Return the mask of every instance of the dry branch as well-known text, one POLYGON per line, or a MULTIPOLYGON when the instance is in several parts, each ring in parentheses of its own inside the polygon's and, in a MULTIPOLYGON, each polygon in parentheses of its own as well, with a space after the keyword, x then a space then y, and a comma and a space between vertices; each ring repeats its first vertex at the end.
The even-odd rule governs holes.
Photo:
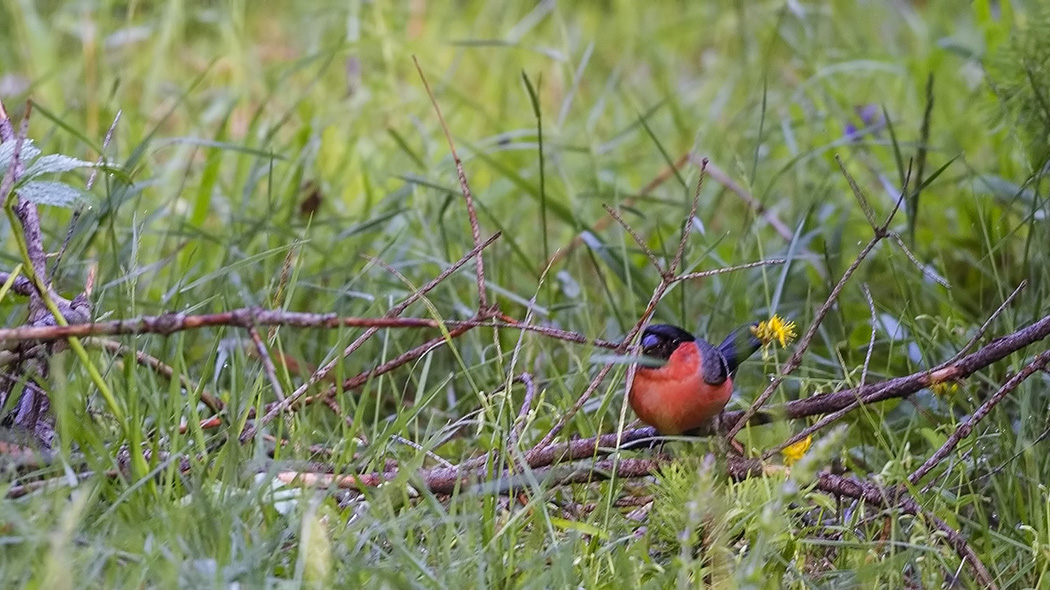
POLYGON ((910 169, 904 180, 903 186, 894 207, 881 225, 877 224, 873 211, 866 197, 846 170, 841 160, 836 156, 837 161, 872 228, 874 235, 867 245, 861 250, 833 288, 825 301, 817 311, 811 324, 796 346, 793 353, 780 372, 754 401, 741 417, 736 420, 726 434, 727 440, 733 440, 736 435, 772 396, 786 378, 798 368, 816 333, 823 320, 830 311, 847 282, 870 252, 884 239, 893 235, 888 229, 907 194, 910 169))
MULTIPOLYGON (((871 482, 826 472, 818 474, 816 485, 817 489, 832 496, 858 499, 872 505, 890 509, 898 509, 905 513, 921 518, 938 531, 944 535, 949 545, 953 548, 963 561, 969 564, 982 588, 998 588, 991 575, 962 534, 952 528, 942 520, 923 508, 902 489, 884 489, 871 482)), ((760 461, 732 458, 728 463, 729 475, 737 480, 743 480, 761 473, 763 467, 760 461)))
MULTIPOLYGON (((530 489, 530 480, 509 470, 502 471, 498 477, 493 477, 486 468, 479 468, 466 470, 455 467, 440 467, 421 471, 410 476, 406 481, 411 485, 417 485, 435 494, 451 494, 462 491, 493 494, 507 494, 530 489)), ((601 481, 614 477, 625 478, 645 477, 655 472, 661 463, 653 459, 622 459, 614 461, 610 459, 577 466, 569 465, 555 466, 534 470, 531 476, 545 487, 601 481)), ((400 472, 396 471, 341 475, 324 473, 285 471, 275 475, 280 481, 316 487, 360 490, 378 486, 405 476, 400 472)))
POLYGON ((961 424, 957 428, 944 444, 907 478, 910 484, 916 484, 941 462, 961 441, 971 433, 975 425, 988 415, 994 407, 1021 384, 1025 380, 1033 374, 1045 368, 1050 361, 1050 351, 1044 351, 1015 375, 1002 385, 998 391, 982 403, 980 407, 961 424))
POLYGON ((479 313, 489 308, 487 297, 483 255, 480 248, 482 244, 479 221, 473 199, 473 195, 468 182, 462 162, 458 154, 449 129, 440 108, 417 58, 413 55, 413 61, 437 116, 447 141, 455 166, 458 179, 465 202, 474 245, 476 252, 476 278, 477 284, 479 313))
MULTIPOLYGON (((824 415, 818 422, 800 432, 767 453, 770 455, 807 437, 861 405, 907 396, 938 383, 955 381, 965 378, 1019 350, 1050 336, 1050 314, 1037 322, 992 342, 972 354, 933 369, 872 384, 790 402, 779 408, 774 408, 767 414, 756 414, 751 423, 761 423, 771 421, 777 414, 791 419, 817 415, 824 415)), ((727 419, 732 419, 733 412, 727 412, 727 419)))

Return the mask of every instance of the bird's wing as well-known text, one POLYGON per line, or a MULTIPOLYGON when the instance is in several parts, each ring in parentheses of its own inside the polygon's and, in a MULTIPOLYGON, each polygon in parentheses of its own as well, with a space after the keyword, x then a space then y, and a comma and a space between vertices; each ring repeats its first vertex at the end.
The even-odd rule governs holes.
POLYGON ((696 344, 700 353, 701 365, 700 369, 702 378, 705 383, 714 386, 722 385, 729 377, 730 373, 730 368, 724 355, 703 339, 697 339, 696 344))

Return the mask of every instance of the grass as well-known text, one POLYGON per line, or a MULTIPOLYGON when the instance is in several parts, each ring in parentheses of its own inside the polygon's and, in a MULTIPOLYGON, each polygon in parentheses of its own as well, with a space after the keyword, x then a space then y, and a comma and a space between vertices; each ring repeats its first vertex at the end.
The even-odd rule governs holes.
MULTIPOLYGON (((869 287, 877 318, 868 381, 921 371, 954 355, 1023 279, 1029 285, 991 326, 986 341, 1048 314, 1045 138, 1038 86, 1024 81, 1041 66, 1018 40, 1039 33, 1039 15, 1020 2, 844 3, 352 3, 28 2, 0 2, 4 103, 18 120, 25 97, 35 102, 29 134, 44 151, 95 160, 112 120, 121 113, 106 159, 117 169, 94 188, 54 281, 70 297, 98 270, 92 301, 98 319, 177 311, 203 313, 248 306, 377 317, 473 247, 450 153, 411 57, 417 55, 462 155, 485 235, 504 232, 484 256, 492 295, 504 313, 615 341, 633 325, 660 278, 631 239, 601 207, 613 206, 660 257, 672 258, 699 172, 686 164, 646 195, 639 190, 689 150, 710 160, 795 232, 787 241, 722 185, 707 178, 684 265, 699 270, 779 256, 791 263, 713 277, 670 290, 654 317, 719 339, 739 324, 777 312, 805 326, 872 231, 834 157, 838 156, 881 220, 892 208, 910 164, 923 152, 925 186, 893 223, 920 262, 952 287, 942 288, 887 239, 860 268, 817 333, 811 352, 773 401, 809 396, 859 383, 873 325, 862 285, 869 287), (583 231, 584 241, 547 271, 546 260, 583 231)), ((714 443, 669 444, 679 460, 653 483, 628 479, 550 490, 533 480, 526 506, 472 487, 449 498, 421 492, 410 476, 355 497, 278 485, 276 472, 302 466, 312 443, 333 449, 328 461, 344 470, 435 464, 404 438, 454 463, 493 448, 505 465, 540 439, 587 386, 604 351, 511 330, 477 329, 410 365, 337 397, 350 422, 319 406, 300 411, 267 430, 291 442, 271 460, 262 441, 242 447, 228 430, 201 430, 200 389, 215 392, 229 404, 235 424, 275 395, 243 331, 230 328, 120 339, 163 360, 198 386, 190 392, 119 355, 88 349, 127 418, 117 424, 76 356, 54 355, 49 386, 58 435, 56 460, 33 474, 68 479, 83 459, 94 476, 0 502, 0 576, 12 587, 396 587, 775 587, 931 587, 959 572, 962 585, 974 585, 957 555, 919 519, 841 504, 811 488, 817 470, 835 462, 887 485, 899 484, 1030 355, 1018 354, 963 382, 951 397, 930 392, 853 412, 842 430, 821 437, 792 474, 729 483, 722 466, 701 459, 714 443), (524 370, 535 374, 539 395, 518 446, 506 443, 525 390, 507 381, 524 370), (104 476, 120 464, 119 446, 136 438, 154 453, 124 477, 104 476), (630 491, 656 495, 647 517, 612 504, 630 491)), ((911 489, 923 507, 962 532, 1002 587, 1042 587, 1050 574, 1050 469, 1044 440, 1049 382, 1044 372, 1021 385, 950 457, 930 490, 911 489)), ((279 365, 278 379, 289 393, 361 332, 281 328, 262 335, 291 363, 279 365)), ((474 275, 468 266, 409 309, 406 315, 464 320, 476 307, 474 275)), ((625 370, 618 368, 561 436, 609 433, 619 424, 625 370)), ((439 334, 385 329, 334 371, 346 379, 439 334)), ((779 350, 742 367, 731 408, 745 408, 788 356, 779 350)), ((788 422, 745 430, 739 440, 758 455, 803 426, 788 422)), ((42 210, 46 249, 60 248, 71 213, 53 206, 42 210)), ((0 269, 22 262, 10 226, 0 223, 0 269)), ((0 302, 5 326, 25 322, 25 301, 8 293, 0 302)))

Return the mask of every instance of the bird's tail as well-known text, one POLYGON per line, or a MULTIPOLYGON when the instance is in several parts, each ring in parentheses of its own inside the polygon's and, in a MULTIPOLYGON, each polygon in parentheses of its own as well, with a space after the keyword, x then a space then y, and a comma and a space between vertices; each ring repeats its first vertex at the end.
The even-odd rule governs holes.
POLYGON ((718 347, 725 359, 730 373, 734 372, 739 365, 758 350, 763 345, 760 339, 756 337, 752 329, 759 324, 752 323, 741 327, 731 333, 718 347))

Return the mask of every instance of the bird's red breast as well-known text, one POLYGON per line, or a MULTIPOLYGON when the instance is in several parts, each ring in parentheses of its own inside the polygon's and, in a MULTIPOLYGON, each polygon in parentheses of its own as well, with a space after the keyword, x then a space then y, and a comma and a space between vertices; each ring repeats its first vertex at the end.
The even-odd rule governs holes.
POLYGON ((664 366, 658 368, 638 367, 628 399, 631 407, 642 421, 656 428, 659 433, 667 435, 680 434, 704 425, 724 408, 732 395, 732 379, 727 379, 717 387, 704 382, 702 375, 702 360, 696 342, 683 342, 673 352, 664 366))

